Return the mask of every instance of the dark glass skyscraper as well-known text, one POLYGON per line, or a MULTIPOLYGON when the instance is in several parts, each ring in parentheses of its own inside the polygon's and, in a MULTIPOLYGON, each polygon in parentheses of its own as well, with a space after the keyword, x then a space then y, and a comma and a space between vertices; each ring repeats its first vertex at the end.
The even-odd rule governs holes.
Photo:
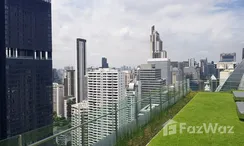
POLYGON ((103 57, 102 58, 102 68, 109 68, 108 61, 107 63, 107 58, 103 57))
POLYGON ((52 55, 51 22, 51 0, 1 0, 0 17, 0 44, 1 42, 0 51, 0 98, 0 139, 13 136, 21 133, 52 124, 52 55))
POLYGON ((244 58, 244 47, 242 50, 242 61, 244 58))

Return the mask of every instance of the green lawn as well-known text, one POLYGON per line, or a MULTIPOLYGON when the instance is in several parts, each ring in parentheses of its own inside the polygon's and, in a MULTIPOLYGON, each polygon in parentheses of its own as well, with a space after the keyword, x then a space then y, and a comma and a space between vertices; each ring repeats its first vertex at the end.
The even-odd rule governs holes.
MULTIPOLYGON (((198 93, 178 114, 172 119, 177 122, 176 127, 177 127, 176 132, 178 134, 166 135, 165 137, 164 131, 166 130, 161 130, 152 140, 149 144, 149 146, 204 146, 208 145, 217 146, 239 146, 244 145, 244 122, 239 121, 236 110, 235 102, 234 102, 232 94, 226 93, 209 93, 203 92, 205 93, 198 93), (180 123, 186 123, 186 128, 190 126, 202 126, 205 122, 208 129, 209 123, 213 123, 213 127, 215 126, 214 124, 217 123, 223 126, 234 126, 233 131, 235 133, 230 133, 224 134, 218 132, 218 125, 217 128, 216 133, 212 132, 207 133, 202 127, 203 134, 196 133, 190 134, 184 129, 180 135, 180 123)), ((220 132, 224 132, 225 130, 223 128, 219 128, 220 132)), ((196 127, 194 131, 198 132, 198 127, 196 127)), ((229 127, 227 127, 226 132, 229 132, 229 127)), ((188 131, 193 132, 193 127, 188 131)), ((170 126, 165 126, 165 128, 170 126)))

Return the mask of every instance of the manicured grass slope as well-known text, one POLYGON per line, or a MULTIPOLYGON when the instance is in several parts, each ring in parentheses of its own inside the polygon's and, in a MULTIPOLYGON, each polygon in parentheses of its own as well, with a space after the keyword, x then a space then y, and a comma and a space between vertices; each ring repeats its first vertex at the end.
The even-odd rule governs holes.
MULTIPOLYGON (((179 132, 174 135, 163 136, 163 130, 161 130, 159 134, 155 137, 152 140, 149 144, 149 146, 197 146, 195 145, 203 146, 210 145, 215 146, 219 145, 220 146, 237 146, 244 145, 244 122, 239 121, 237 114, 235 105, 232 94, 226 93, 199 93, 176 115, 173 119, 174 121, 187 123, 185 124, 190 125, 196 126, 201 125, 204 123, 219 123, 219 125, 229 126, 234 126, 233 130, 235 134, 221 134, 219 133, 215 134, 211 133, 197 134, 190 134, 185 131, 181 134, 179 132)), ((179 126, 177 126, 177 131, 179 131, 179 126)))

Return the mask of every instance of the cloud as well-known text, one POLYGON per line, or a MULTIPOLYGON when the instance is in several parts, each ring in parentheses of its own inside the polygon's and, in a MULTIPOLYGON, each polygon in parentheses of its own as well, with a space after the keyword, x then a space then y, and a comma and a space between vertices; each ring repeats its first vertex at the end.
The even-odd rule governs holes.
POLYGON ((237 0, 205 0, 200 2, 195 0, 142 0, 138 1, 134 0, 105 0, 101 1, 95 0, 52 0, 53 37, 53 58, 55 67, 62 67, 68 65, 75 65, 76 41, 77 37, 87 39, 87 60, 88 66, 100 66, 101 62, 101 57, 107 56, 110 66, 119 67, 123 65, 127 65, 134 66, 145 63, 150 56, 150 46, 149 42, 150 28, 154 24, 164 43, 164 49, 167 49, 169 58, 180 61, 195 57, 197 59, 208 57, 208 60, 218 61, 220 52, 235 52, 240 53, 243 46, 244 39, 243 26, 244 28, 243 11, 243 7, 237 6, 237 0))

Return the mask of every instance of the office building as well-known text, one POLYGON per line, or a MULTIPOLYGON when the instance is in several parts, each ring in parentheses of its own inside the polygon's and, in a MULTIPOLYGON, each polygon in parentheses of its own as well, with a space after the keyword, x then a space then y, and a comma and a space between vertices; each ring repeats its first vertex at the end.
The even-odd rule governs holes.
POLYGON ((217 69, 223 71, 221 70, 229 69, 233 69, 234 70, 236 68, 237 64, 237 62, 218 62, 217 61, 216 66, 217 69))
POLYGON ((168 85, 172 84, 172 79, 171 66, 170 59, 164 58, 155 58, 151 59, 148 59, 148 64, 154 64, 156 69, 160 69, 161 71, 161 79, 166 80, 166 85, 168 85))
POLYGON ((220 62, 236 62, 236 53, 223 53, 221 54, 220 55, 220 62))
POLYGON ((69 96, 75 96, 75 70, 72 68, 67 68, 65 69, 64 78, 64 96, 68 97, 69 96))
POLYGON ((188 79, 199 80, 200 78, 200 70, 198 68, 192 67, 184 67, 183 72, 184 72, 184 76, 188 79))
POLYGON ((178 68, 174 67, 173 69, 172 67, 172 83, 173 85, 177 83, 178 82, 182 81, 182 71, 178 68))
POLYGON ((52 76, 53 80, 52 78, 53 83, 57 83, 61 84, 62 83, 62 79, 59 74, 58 69, 54 68, 52 70, 52 76))
POLYGON ((237 90, 243 89, 243 85, 244 79, 243 75, 244 73, 244 60, 242 60, 241 63, 240 62, 237 66, 225 82, 222 86, 223 87, 219 90, 222 91, 237 90))
POLYGON ((87 99, 87 96, 85 92, 85 84, 86 68, 86 40, 78 38, 77 41, 77 73, 77 87, 76 91, 77 103, 78 103, 82 101, 87 99))
POLYGON ((108 61, 107 63, 107 58, 103 57, 102 58, 102 68, 109 68, 108 61))
POLYGON ((167 56, 167 51, 165 50, 163 50, 161 54, 161 58, 167 58, 168 54, 167 56))
POLYGON ((174 69, 174 67, 178 68, 179 64, 179 62, 177 61, 171 61, 171 65, 174 69))
MULTIPOLYGON (((0 23, 1 21, 0 30, 1 39, 0 40, 1 45, 0 48, 0 83, 1 81, 0 90, 0 139, 17 135, 21 133, 52 124, 52 46, 51 10, 51 0, 1 0, 0 5, 0 23)), ((51 134, 48 131, 43 136, 51 134)))
POLYGON ((76 98, 74 97, 65 97, 64 102, 64 117, 67 119, 71 119, 71 106, 74 104, 76 104, 76 98))
POLYGON ((60 117, 64 117, 64 86, 60 84, 56 83, 53 83, 53 112, 56 112, 57 116, 60 117))
POLYGON ((244 58, 244 47, 242 50, 242 61, 244 58))
POLYGON ((161 78, 161 69, 157 69, 155 64, 142 64, 138 70, 138 80, 141 81, 141 99, 143 100, 141 105, 141 109, 149 104, 150 104, 150 98, 149 100, 150 95, 152 98, 151 102, 153 104, 159 104, 160 102, 160 95, 158 94, 153 94, 156 92, 158 93, 163 87, 166 83, 166 80, 161 78))
POLYGON ((195 67, 195 58, 190 58, 189 60, 188 58, 189 66, 190 67, 195 67))
POLYGON ((210 79, 213 74, 215 77, 218 77, 218 73, 215 65, 213 61, 210 63, 208 63, 207 67, 208 65, 208 76, 210 79))
MULTIPOLYGON (((126 106, 126 99, 125 95, 126 91, 125 86, 125 77, 124 73, 118 70, 108 68, 104 69, 101 68, 99 69, 88 72, 88 97, 89 107, 88 120, 91 120, 100 116, 108 113, 115 109, 119 109, 126 106)), ((92 145, 106 137, 114 132, 116 128, 118 129, 127 123, 126 114, 126 109, 120 110, 117 114, 117 124, 116 122, 114 114, 111 114, 91 123, 89 123, 88 128, 88 141, 89 145, 92 145)))
POLYGON ((208 67, 208 63, 207 58, 205 59, 201 59, 200 62, 200 78, 201 80, 205 80, 208 79, 208 74, 209 70, 208 67))
POLYGON ((132 75, 131 71, 127 70, 121 72, 124 72, 125 78, 125 87, 127 88, 129 84, 132 80, 134 78, 130 78, 132 77, 131 73, 132 75))
MULTIPOLYGON (((155 26, 152 26, 151 28, 150 43, 151 49, 150 47, 151 51, 150 49, 151 54, 151 58, 162 58, 163 50, 163 43, 161 39, 160 38, 160 34, 155 30, 155 26)), ((164 57, 166 54, 166 58, 167 56, 167 52, 165 55, 165 51, 164 53, 164 57)))
MULTIPOLYGON (((83 100, 82 102, 72 105, 72 109, 71 124, 72 127, 78 126, 88 121, 88 102, 87 100, 83 100)), ((81 127, 77 128, 71 132, 72 142, 72 146, 88 146, 88 124, 85 125, 81 127)))

